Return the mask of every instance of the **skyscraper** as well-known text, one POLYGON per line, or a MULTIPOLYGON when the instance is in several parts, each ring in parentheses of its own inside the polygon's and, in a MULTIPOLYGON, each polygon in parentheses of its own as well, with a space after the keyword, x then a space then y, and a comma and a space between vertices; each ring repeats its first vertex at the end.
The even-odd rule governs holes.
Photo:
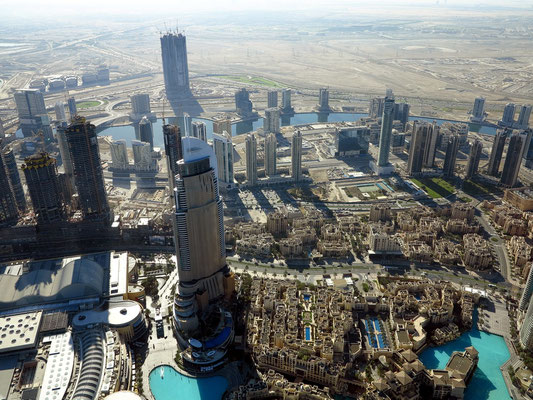
POLYGON ((30 137, 42 130, 45 139, 50 140, 53 138, 53 132, 50 126, 50 121, 47 113, 43 95, 39 90, 33 89, 25 89, 16 91, 14 96, 20 124, 20 127, 24 137, 30 137))
POLYGON ((369 106, 369 117, 372 118, 378 118, 382 116, 383 114, 384 100, 386 100, 382 97, 378 97, 370 99, 369 106))
POLYGON ((5 137, 5 131, 3 123, 1 119, 0 120, 0 139, 6 138, 5 137))
POLYGON ((526 129, 529 127, 529 123, 530 117, 532 110, 532 106, 530 105, 523 105, 520 110, 519 116, 516 123, 517 127, 518 128, 522 129, 526 129))
MULTIPOLYGON (((66 136, 66 130, 68 126, 66 122, 56 127, 56 140, 57 140, 62 163, 63 169, 69 183, 69 189, 72 193, 75 186, 74 174, 74 170, 66 136)), ((74 117, 77 114, 73 114, 74 117)))
POLYGON ((271 176, 276 175, 276 157, 277 141, 275 133, 270 133, 265 137, 264 152, 264 161, 265 171, 266 175, 271 176))
POLYGON ((207 142, 207 128, 206 124, 200 121, 195 121, 197 122, 192 122, 191 126, 192 128, 192 136, 197 138, 205 142, 207 142))
POLYGON ((269 108, 265 110, 264 124, 263 127, 264 133, 276 133, 280 132, 280 113, 278 108, 269 108))
POLYGON ((64 221, 66 217, 64 202, 63 193, 58 177, 56 162, 54 158, 50 157, 48 153, 41 152, 26 158, 22 166, 31 200, 38 224, 43 225, 64 221))
POLYGON ((244 87, 235 93, 235 98, 236 112, 241 116, 245 117, 250 116, 253 112, 253 105, 249 98, 249 93, 244 87))
POLYGON ((503 114, 501 120, 499 121, 499 125, 512 127, 514 120, 515 108, 515 104, 511 103, 507 103, 503 111, 503 114))
POLYGON ((248 184, 252 186, 256 184, 257 182, 257 142, 254 134, 248 134, 245 140, 246 154, 246 177, 248 184))
POLYGON ((65 121, 66 123, 67 119, 65 109, 65 105, 63 102, 59 101, 55 103, 54 109, 56 117, 56 120, 62 122, 60 121, 65 121))
POLYGON ((0 226, 5 226, 16 225, 19 215, 8 172, 7 168, 5 165, 3 156, 0 153, 0 226))
POLYGON ((268 91, 267 104, 267 108, 277 108, 278 106, 278 92, 275 90, 270 90, 268 91))
POLYGON ((327 112, 331 110, 329 106, 329 90, 325 88, 321 88, 319 91, 319 99, 318 106, 317 108, 319 112, 327 112))
POLYGON ((167 97, 185 97, 190 95, 189 77, 186 42, 186 37, 181 34, 167 33, 160 38, 161 44, 164 79, 167 97))
POLYGON ((394 111, 393 120, 401 122, 404 129, 409 119, 410 105, 406 103, 395 103, 394 106, 394 111))
POLYGON ((95 126, 91 124, 82 117, 76 117, 71 124, 67 128, 65 132, 72 163, 75 182, 79 199, 79 203, 85 220, 91 220, 109 223, 111 215, 110 209, 108 204, 101 163, 100 159, 99 148, 95 126))
POLYGON ((426 123, 415 123, 410 145, 407 169, 407 173, 410 175, 414 175, 421 172, 424 165, 424 158, 428 140, 430 140, 433 132, 433 125, 426 123))
POLYGON ((181 136, 180 130, 178 126, 174 125, 167 124, 163 126, 163 134, 166 158, 167 162, 167 169, 169 177, 169 185, 172 193, 174 182, 174 178, 177 173, 177 162, 183 158, 183 154, 181 136))
POLYGON ((140 141, 142 142, 149 143, 150 147, 150 151, 153 151, 153 127, 151 122, 145 115, 141 120, 139 124, 139 133, 140 141))
POLYGON ((231 135, 232 131, 232 127, 231 120, 230 118, 221 118, 223 119, 218 119, 213 122, 213 133, 222 134, 226 132, 231 135))
POLYGON ((470 152, 466 168, 465 179, 470 179, 476 175, 477 175, 478 171, 479 162, 482 154, 483 146, 482 142, 477 139, 470 145, 470 152))
POLYGON ((224 184, 227 186, 232 186, 234 182, 233 165, 233 148, 232 139, 229 133, 226 131, 222 134, 214 133, 212 138, 215 155, 217 162, 218 178, 220 185, 224 184))
POLYGON ((3 150, 3 156, 6 169, 13 192, 18 209, 22 212, 26 210, 26 203, 25 196, 17 165, 14 153, 12 148, 8 147, 3 150))
POLYGON ((526 144, 530 139, 531 132, 524 134, 516 132, 510 138, 505 161, 500 181, 502 184, 508 187, 513 187, 516 183, 521 165, 522 157, 526 144))
POLYGON ((156 165, 152 157, 152 151, 149 143, 141 141, 136 140, 132 140, 132 147, 134 162, 135 169, 140 172, 156 171, 156 165))
POLYGON ((507 136, 508 136, 511 131, 506 129, 504 130, 499 130, 494 138, 493 144, 489 158, 489 161, 487 169, 487 174, 493 176, 498 177, 499 169, 507 136))
POLYGON ((533 349, 533 297, 530 296, 526 314, 519 332, 519 340, 521 344, 525 350, 530 351, 533 349))
POLYGON ((129 162, 128 158, 126 140, 124 139, 119 139, 117 140, 113 140, 110 145, 110 150, 112 162, 112 167, 115 169, 124 170, 129 168, 129 162))
POLYGON ((422 124, 427 124, 428 128, 427 139, 425 143, 423 165, 423 167, 431 168, 434 167, 434 163, 436 152, 438 136, 439 136, 439 128, 435 121, 431 124, 423 122, 416 121, 415 125, 422 124))
POLYGON ((443 173, 445 177, 453 177, 454 173, 457 155, 459 147, 459 137, 456 135, 452 135, 449 139, 446 151, 443 169, 443 173))
POLYGON ((71 121, 77 114, 77 110, 76 101, 74 97, 70 97, 68 100, 69 116, 71 121))
POLYGON ((281 112, 285 114, 290 114, 294 113, 294 109, 291 104, 291 90, 289 89, 283 89, 282 91, 282 95, 281 112))
POLYGON ((291 176, 295 182, 299 182, 302 178, 302 134, 298 129, 293 135, 291 141, 291 176))
POLYGON ((225 280, 229 274, 229 269, 226 265, 222 200, 219 194, 218 183, 215 170, 214 152, 208 144, 196 138, 184 138, 184 158, 178 162, 178 172, 175 179, 175 243, 178 262, 178 271, 179 281, 174 302, 174 325, 180 345, 188 346, 187 338, 196 331, 199 325, 198 309, 207 307, 209 302, 215 302, 224 295, 228 287, 225 280))
POLYGON ((482 122, 485 118, 485 98, 481 97, 479 97, 475 99, 475 100, 472 112, 471 113, 471 120, 474 122, 482 122))
POLYGON ((142 115, 146 115, 151 113, 150 101, 149 94, 136 94, 130 97, 132 109, 132 114, 140 116, 142 115))
POLYGON ((522 311, 526 311, 530 302, 533 292, 533 266, 531 266, 529 271, 525 286, 522 293, 519 304, 519 310, 522 311))
POLYGON ((381 131, 379 141, 379 152, 377 162, 378 167, 388 166, 389 162, 389 156, 392 132, 392 127, 394 108, 394 97, 386 97, 384 103, 381 127, 381 131))

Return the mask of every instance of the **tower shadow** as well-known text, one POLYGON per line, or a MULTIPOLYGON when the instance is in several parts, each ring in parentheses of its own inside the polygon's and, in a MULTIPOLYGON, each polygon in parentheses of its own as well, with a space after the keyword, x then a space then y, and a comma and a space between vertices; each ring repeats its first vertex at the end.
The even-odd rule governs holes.
POLYGON ((204 111, 202 107, 196 99, 196 98, 191 95, 187 96, 172 96, 167 98, 171 107, 173 111, 175 116, 181 116, 185 113, 192 117, 198 117, 204 111))

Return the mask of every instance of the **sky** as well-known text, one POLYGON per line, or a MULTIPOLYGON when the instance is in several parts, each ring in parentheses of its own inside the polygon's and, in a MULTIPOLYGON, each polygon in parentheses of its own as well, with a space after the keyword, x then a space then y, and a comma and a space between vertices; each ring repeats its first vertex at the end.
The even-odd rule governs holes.
POLYGON ((195 0, 191 1, 183 0, 90 0, 86 1, 74 0, 0 0, 0 11, 4 18, 29 17, 33 16, 46 17, 69 15, 90 15, 105 14, 109 16, 114 15, 159 15, 164 16, 169 13, 195 13, 210 12, 221 13, 235 11, 256 11, 267 10, 271 11, 296 10, 340 10, 344 8, 390 7, 445 7, 468 6, 481 9, 488 6, 501 6, 533 9, 533 0, 408 0, 264 0, 195 0))

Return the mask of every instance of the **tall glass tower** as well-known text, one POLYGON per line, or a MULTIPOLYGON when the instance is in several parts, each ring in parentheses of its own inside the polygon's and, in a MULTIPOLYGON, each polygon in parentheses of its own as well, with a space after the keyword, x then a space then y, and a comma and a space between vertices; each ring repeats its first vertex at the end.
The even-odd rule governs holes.
POLYGON ((391 95, 385 98, 382 117, 381 130, 379 142, 379 152, 378 156, 377 165, 380 167, 388 165, 389 161, 389 156, 392 133, 392 126, 394 114, 394 99, 391 95))
POLYGON ((171 33, 167 33, 160 38, 161 44, 164 79, 167 97, 185 97, 190 95, 189 77, 186 42, 186 37, 180 33, 179 34, 171 33))

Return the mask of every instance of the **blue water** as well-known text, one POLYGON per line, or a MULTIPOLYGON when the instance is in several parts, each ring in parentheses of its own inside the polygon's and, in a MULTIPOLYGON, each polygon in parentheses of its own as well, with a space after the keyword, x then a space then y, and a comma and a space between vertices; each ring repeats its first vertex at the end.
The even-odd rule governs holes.
POLYGON ((311 297, 309 294, 304 294, 303 297, 304 297, 304 301, 309 301, 311 297))
MULTIPOLYGON (((474 323, 471 331, 465 333, 455 340, 441 346, 429 348, 420 355, 420 359, 428 369, 443 369, 448 361, 453 351, 462 351, 469 346, 474 346, 479 353, 479 362, 476 371, 465 392, 465 400, 504 400, 511 399, 499 367, 510 358, 510 354, 503 337, 479 331, 476 323, 474 323)), ((477 309, 474 315, 474 322, 477 321, 477 309)))
POLYGON ((310 339, 311 341, 311 330, 309 326, 306 326, 305 329, 305 340, 309 341, 310 339))
POLYGON ((218 376, 203 378, 190 378, 180 374, 173 368, 169 366, 163 366, 164 372, 164 378, 160 377, 160 367, 155 368, 149 375, 150 388, 155 400, 173 400, 177 399, 198 400, 221 400, 222 397, 228 386, 228 382, 224 377, 218 376))
MULTIPOLYGON (((311 113, 298 113, 291 116, 281 116, 281 126, 297 125, 320 122, 352 122, 368 115, 363 113, 311 113)), ((123 126, 110 127, 102 131, 99 135, 106 135, 111 136, 115 139, 125 139, 130 146, 131 140, 135 140, 135 131, 132 125, 123 126)), ((232 135, 234 136, 251 132, 263 127, 263 117, 253 120, 238 122, 232 125, 232 135)), ((164 147, 162 128, 162 120, 158 119, 153 125, 154 139, 154 145, 157 147, 164 147)), ((487 134, 496 135, 496 128, 474 124, 469 124, 470 130, 487 134)), ((193 122, 198 121, 206 123, 207 138, 211 139, 213 131, 213 121, 201 118, 192 118, 193 122)), ((460 121, 448 120, 415 116, 411 116, 408 120, 423 120, 431 122, 435 120, 439 126, 444 122, 448 121, 453 122, 462 122, 460 121)), ((167 122, 174 123, 171 117, 167 122)))

